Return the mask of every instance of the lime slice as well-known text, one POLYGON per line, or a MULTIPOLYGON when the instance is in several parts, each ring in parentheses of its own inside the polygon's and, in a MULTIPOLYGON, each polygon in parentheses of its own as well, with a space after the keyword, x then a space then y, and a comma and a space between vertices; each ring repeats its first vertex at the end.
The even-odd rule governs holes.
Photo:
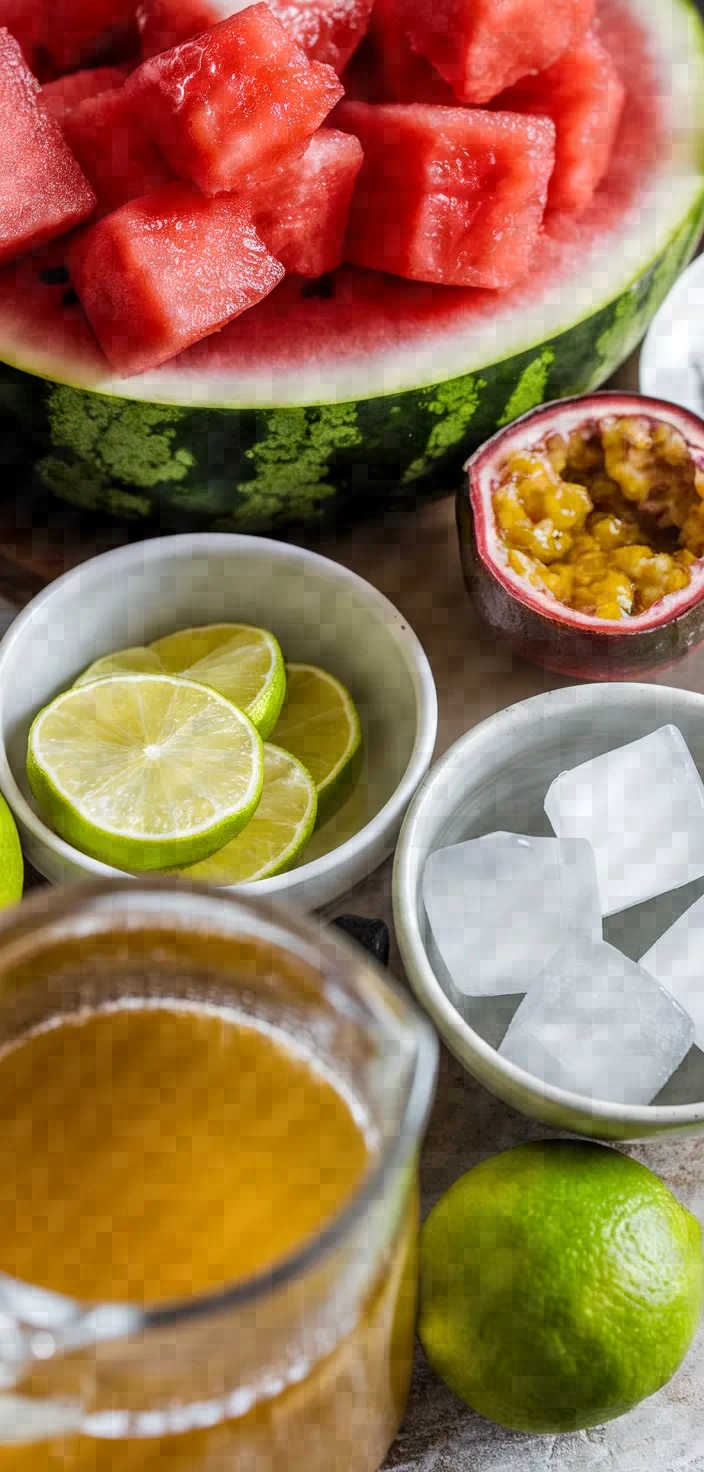
POLYGON ((166 672, 159 657, 148 647, 136 646, 97 658, 79 677, 73 684, 79 686, 116 674, 131 673, 148 673, 157 674, 166 672))
POLYGON ((20 901, 23 892, 24 874, 23 859, 19 836, 12 813, 4 798, 0 795, 0 909, 20 901))
POLYGON ((27 768, 31 791, 61 837, 79 849, 117 867, 130 870, 162 869, 195 863, 224 847, 247 824, 260 799, 263 775, 262 741, 249 719, 219 693, 187 680, 165 675, 121 674, 67 690, 37 716, 29 733, 27 768))
POLYGON ((81 685, 116 674, 135 672, 178 675, 216 690, 245 712, 264 739, 273 731, 284 699, 286 684, 283 656, 276 638, 266 630, 247 625, 219 624, 188 629, 166 636, 149 646, 135 646, 99 658, 86 669, 74 684, 81 685))
POLYGON ((318 792, 318 822, 327 818, 346 796, 359 773, 362 753, 362 732, 358 713, 350 694, 340 682, 323 670, 311 665, 290 664, 286 666, 286 696, 275 732, 276 743, 295 756, 311 774, 318 792))
POLYGON ((245 711, 264 740, 270 735, 276 724, 284 700, 286 681, 282 652, 274 635, 261 628, 235 624, 217 624, 183 630, 153 642, 149 650, 158 657, 167 673, 179 675, 214 689, 245 711))
POLYGON ((317 796, 314 782, 304 767, 290 754, 270 743, 264 746, 264 782, 260 802, 255 814, 243 832, 218 853, 183 872, 186 878, 207 882, 217 886, 228 886, 263 879, 289 870, 299 861, 313 832, 317 809, 317 796))

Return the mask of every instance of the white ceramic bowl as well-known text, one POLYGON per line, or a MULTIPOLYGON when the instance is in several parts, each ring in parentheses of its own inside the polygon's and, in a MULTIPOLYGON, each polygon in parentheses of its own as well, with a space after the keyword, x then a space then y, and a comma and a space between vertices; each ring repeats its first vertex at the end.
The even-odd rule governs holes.
POLYGON ((704 255, 699 255, 677 280, 658 310, 649 328, 642 346, 639 361, 639 385, 642 394, 667 400, 701 416, 704 412, 704 255))
MULTIPOLYGON (((496 830, 547 836, 552 831, 543 811, 543 798, 552 779, 561 771, 672 722, 681 729, 700 771, 704 775, 704 695, 650 684, 613 683, 566 688, 528 699, 484 721, 459 740, 434 767, 415 797, 401 830, 394 871, 394 916, 399 947, 415 994, 432 1018, 447 1046, 477 1079, 501 1099, 538 1120, 585 1135, 614 1139, 632 1139, 664 1134, 704 1133, 704 1055, 695 1048, 655 1105, 623 1106, 594 1100, 543 1084, 495 1051, 519 1000, 472 999, 458 995, 434 950, 421 898, 421 880, 427 856, 439 848, 496 830)), ((637 959, 704 888, 699 882, 605 921, 605 937, 637 959)))
POLYGON ((256 891, 314 908, 337 898, 391 854, 405 810, 430 764, 437 728, 437 699, 431 671, 420 643, 399 612, 374 587, 343 567, 310 551, 263 538, 210 533, 161 538, 133 544, 88 561, 51 584, 18 616, 0 645, 0 787, 16 818, 27 857, 40 874, 58 883, 117 872, 71 847, 48 829, 31 795, 25 773, 26 738, 33 716, 97 657, 112 650, 148 642, 178 628, 221 621, 242 621, 269 627, 279 639, 286 658, 325 666, 349 688, 359 708, 365 735, 366 761, 361 783, 336 820, 333 834, 324 827, 312 838, 309 860, 289 873, 259 882, 256 891), (331 852, 325 848, 344 837, 331 852))

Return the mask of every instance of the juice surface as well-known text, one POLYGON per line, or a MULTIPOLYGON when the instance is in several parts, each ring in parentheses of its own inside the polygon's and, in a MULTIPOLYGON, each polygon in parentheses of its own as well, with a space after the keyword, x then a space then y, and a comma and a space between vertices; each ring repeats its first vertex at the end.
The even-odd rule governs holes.
POLYGON ((314 1234, 351 1196, 368 1166, 369 1145, 351 1102, 303 1052, 295 1052, 282 1033, 266 1031, 236 1013, 161 1002, 116 1007, 66 1020, 27 1036, 0 1056, 0 1271, 79 1299, 157 1304, 216 1289, 269 1267, 314 1234))

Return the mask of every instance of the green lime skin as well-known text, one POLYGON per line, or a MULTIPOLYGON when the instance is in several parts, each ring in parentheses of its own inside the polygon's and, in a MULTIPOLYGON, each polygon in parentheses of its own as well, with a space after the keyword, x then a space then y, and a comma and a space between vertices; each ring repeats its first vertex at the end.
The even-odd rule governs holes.
POLYGON ((24 865, 18 832, 11 812, 4 798, 0 795, 0 910, 20 901, 22 896, 24 879, 24 865))
POLYGON ((593 1143, 556 1140, 519 1146, 477 1166, 455 1183, 428 1217, 420 1237, 420 1339, 429 1361, 441 1378, 472 1408, 505 1427, 536 1433, 572 1432, 619 1417, 668 1382, 686 1355, 699 1322, 704 1294, 704 1259, 700 1224, 649 1169, 617 1151, 593 1143))

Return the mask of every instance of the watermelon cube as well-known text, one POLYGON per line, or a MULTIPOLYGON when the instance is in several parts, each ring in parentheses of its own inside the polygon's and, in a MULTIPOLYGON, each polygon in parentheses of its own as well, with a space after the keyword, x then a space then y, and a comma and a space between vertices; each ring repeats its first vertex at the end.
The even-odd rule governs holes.
POLYGON ((496 100, 499 108, 525 114, 548 116, 554 121, 556 132, 556 150, 555 167, 548 191, 548 206, 558 210, 580 212, 588 206, 608 166, 625 102, 625 89, 613 60, 593 30, 576 49, 569 51, 549 69, 535 77, 527 77, 496 100))
POLYGON ((46 6, 38 0, 0 0, 0 28, 6 28, 18 42, 29 67, 34 71, 41 65, 41 53, 45 50, 46 32, 46 6))
POLYGON ((463 108, 348 102, 336 109, 335 124, 359 137, 365 156, 352 200, 344 258, 353 264, 407 278, 439 284, 504 289, 516 283, 528 270, 540 230, 555 152, 555 130, 551 120, 463 108))
POLYGON ((257 233, 246 205, 229 195, 207 200, 191 185, 178 181, 151 195, 126 204, 85 232, 68 260, 73 283, 98 340, 112 367, 123 377, 146 371, 214 332, 265 297, 284 277, 284 269, 269 253, 257 233))
POLYGON ((407 36, 397 25, 395 15, 395 0, 376 0, 368 36, 362 48, 352 60, 350 72, 343 77, 347 98, 359 97, 370 102, 419 102, 440 105, 457 106, 457 100, 451 87, 426 58, 413 51, 407 36))
POLYGON ((116 49, 126 50, 131 36, 136 39, 135 0, 44 0, 42 7, 46 16, 46 32, 43 42, 57 70, 63 71, 111 56, 116 49))
POLYGON ((257 230, 267 247, 289 272, 308 277, 317 277, 338 267, 342 262, 344 241, 352 193, 363 159, 361 144, 353 135, 322 127, 312 138, 305 153, 274 178, 265 182, 249 196, 257 230))
POLYGON ((549 5, 535 0, 431 0, 383 0, 389 26, 407 37, 413 50, 428 59, 451 86, 460 101, 482 105, 527 74, 544 70, 583 38, 593 18, 596 0, 550 0, 549 5))
MULTIPOLYGON (((269 0, 271 11, 310 59, 331 65, 339 75, 366 33, 369 24, 373 0, 269 0)), ((229 17, 243 6, 236 0, 143 0, 136 14, 144 59, 175 46, 229 17)))
POLYGON ((42 102, 52 116, 59 123, 83 101, 106 91, 121 87, 127 74, 126 69, 118 67, 106 67, 91 70, 86 69, 64 76, 45 84, 42 89, 42 102))
POLYGON ((126 98, 124 85, 85 99, 66 115, 62 124, 64 135, 96 194, 99 212, 105 214, 136 198, 150 193, 173 181, 174 176, 156 147, 135 123, 133 110, 126 98))
POLYGON ((290 157, 303 154, 307 142, 344 92, 332 68, 307 59, 264 3, 258 3, 187 42, 142 63, 125 84, 135 118, 161 150, 176 174, 195 182, 206 196, 232 190, 271 174, 290 157))
POLYGON ((142 59, 146 60, 180 45, 232 16, 238 10, 238 0, 142 0, 136 12, 142 59))
POLYGON ((25 62, 19 43, 3 28, 0 32, 0 135, 3 139, 0 154, 0 262, 5 262, 66 231, 89 216, 95 208, 95 195, 57 125, 41 102, 41 88, 25 62))

